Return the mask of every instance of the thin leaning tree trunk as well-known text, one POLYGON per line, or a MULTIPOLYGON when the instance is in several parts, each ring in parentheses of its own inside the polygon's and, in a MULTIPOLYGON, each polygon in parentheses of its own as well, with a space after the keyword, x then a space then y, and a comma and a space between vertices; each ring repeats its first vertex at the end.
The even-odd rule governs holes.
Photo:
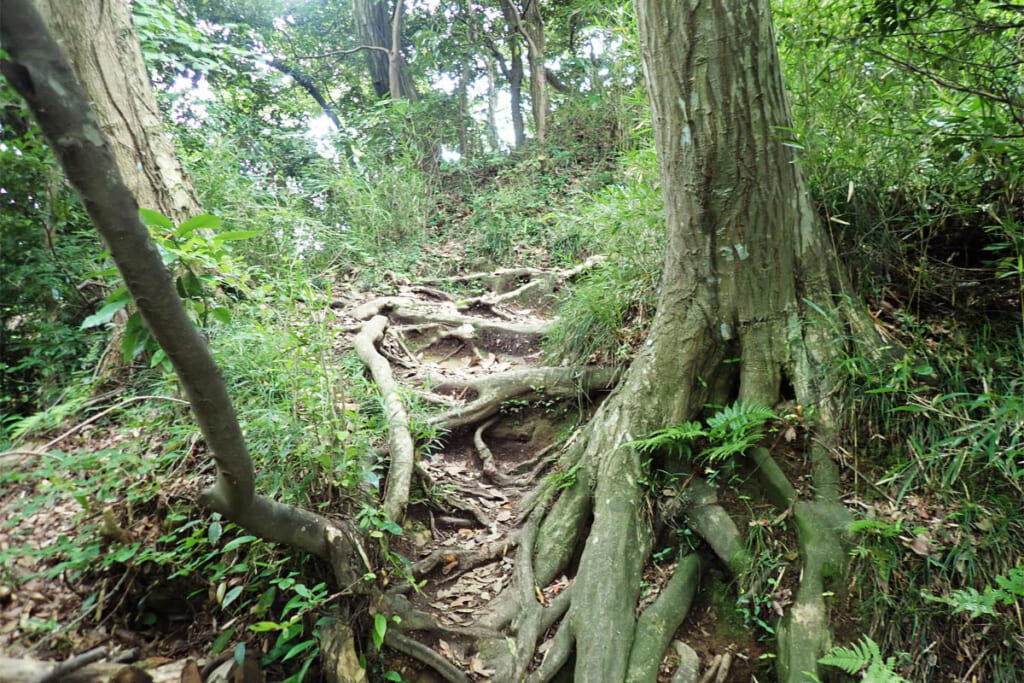
POLYGON ((86 99, 58 45, 50 35, 38 11, 29 0, 5 0, 0 7, 0 40, 11 59, 0 62, 0 70, 33 111, 43 132, 103 238, 147 325, 173 364, 218 467, 216 483, 201 494, 202 503, 255 534, 324 557, 331 556, 326 519, 314 514, 255 494, 253 466, 223 379, 207 344, 188 317, 160 257, 140 219, 137 202, 122 179, 105 136, 90 113, 86 99))

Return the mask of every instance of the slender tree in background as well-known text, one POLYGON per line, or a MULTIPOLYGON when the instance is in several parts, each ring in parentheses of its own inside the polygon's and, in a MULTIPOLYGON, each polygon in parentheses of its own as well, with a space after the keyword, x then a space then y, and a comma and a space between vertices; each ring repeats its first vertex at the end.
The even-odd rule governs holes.
POLYGON ((370 74, 374 89, 379 98, 389 94, 392 98, 402 97, 414 101, 419 99, 414 83, 403 66, 401 52, 401 21, 404 14, 404 2, 397 0, 393 13, 389 15, 387 4, 379 0, 355 0, 353 7, 353 18, 370 74))
POLYGON ((493 41, 487 43, 499 68, 509 85, 511 114, 514 137, 514 149, 521 149, 525 143, 525 128, 522 112, 522 84, 524 72, 521 35, 518 30, 518 11, 511 0, 499 0, 499 5, 506 24, 506 42, 508 46, 509 57, 507 62, 493 41))

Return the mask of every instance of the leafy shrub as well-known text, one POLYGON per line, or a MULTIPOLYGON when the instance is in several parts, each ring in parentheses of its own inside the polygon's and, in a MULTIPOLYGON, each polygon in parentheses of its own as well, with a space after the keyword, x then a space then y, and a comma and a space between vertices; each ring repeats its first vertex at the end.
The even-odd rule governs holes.
POLYGON ((99 352, 100 334, 78 332, 78 326, 103 294, 98 284, 89 280, 88 274, 99 267, 100 244, 92 232, 86 214, 61 177, 55 161, 21 103, 5 82, 0 83, 0 109, 3 113, 0 143, 0 257, 0 416, 0 446, 6 442, 9 423, 59 398, 69 380, 85 371, 99 352))

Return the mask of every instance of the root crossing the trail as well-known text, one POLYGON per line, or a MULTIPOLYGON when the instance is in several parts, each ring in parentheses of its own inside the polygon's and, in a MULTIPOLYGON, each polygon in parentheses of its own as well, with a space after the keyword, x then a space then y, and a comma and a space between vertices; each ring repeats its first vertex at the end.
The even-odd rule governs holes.
MULTIPOLYGON (((695 390, 691 377, 720 378, 724 349, 689 354, 665 376, 661 348, 644 347, 622 381, 612 369, 600 367, 543 367, 538 343, 552 322, 507 294, 529 292, 581 273, 516 269, 435 281, 356 305, 335 302, 339 330, 355 334, 354 347, 380 390, 387 426, 390 464, 383 505, 387 516, 408 531, 397 545, 412 560, 408 572, 421 588, 404 581, 388 588, 372 608, 390 619, 386 645, 444 680, 549 681, 568 668, 578 680, 655 681, 672 675, 674 681, 726 680, 755 673, 766 648, 753 637, 733 638, 716 623, 733 618, 726 603, 704 588, 719 585, 736 600, 773 605, 774 613, 757 616, 779 621, 779 655, 785 671, 805 671, 820 650, 820 634, 827 632, 827 614, 821 596, 838 574, 842 551, 838 530, 845 523, 827 451, 798 420, 782 449, 790 464, 780 468, 776 453, 761 445, 748 449, 735 470, 743 491, 707 479, 710 471, 674 457, 644 455, 635 440, 692 414, 708 399, 707 391, 695 390), (753 492, 767 522, 756 522, 800 550, 790 569, 770 578, 759 574, 745 530, 750 524, 736 498, 753 492), (429 457, 417 456, 405 403, 413 395, 439 409, 428 421, 446 430, 443 448, 429 457), (462 300, 437 288, 470 281, 485 282, 505 289, 462 300), (794 482, 809 477, 817 494, 808 497, 794 482)), ((693 317, 681 316, 660 323, 677 326, 679 342, 700 339, 693 317)))

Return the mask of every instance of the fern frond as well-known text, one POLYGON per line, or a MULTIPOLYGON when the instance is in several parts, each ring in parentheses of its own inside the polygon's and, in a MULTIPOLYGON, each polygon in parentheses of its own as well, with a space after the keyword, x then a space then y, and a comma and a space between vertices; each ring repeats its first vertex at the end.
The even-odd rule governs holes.
POLYGON ((834 666, 851 675, 862 673, 862 679, 867 683, 909 683, 895 671, 896 661, 895 657, 884 658, 877 643, 866 635, 849 647, 837 646, 833 647, 829 654, 819 659, 819 663, 830 666, 834 666))
POLYGON ((691 421, 652 432, 648 437, 632 442, 633 446, 643 453, 649 453, 664 448, 676 453, 683 453, 687 451, 691 443, 699 438, 705 437, 707 434, 700 423, 691 421))
POLYGON ((740 430, 753 426, 761 426, 776 418, 774 411, 768 407, 752 401, 741 400, 724 407, 707 421, 712 434, 728 435, 729 432, 740 430))
POLYGON ((1009 570, 1005 576, 996 576, 995 580, 1003 590, 1012 595, 1024 597, 1024 567, 1017 567, 1009 570))
POLYGON ((853 643, 849 647, 837 646, 833 647, 829 654, 818 660, 821 664, 838 667, 849 674, 856 674, 868 668, 872 661, 882 656, 877 644, 869 636, 863 636, 860 641, 853 643))

